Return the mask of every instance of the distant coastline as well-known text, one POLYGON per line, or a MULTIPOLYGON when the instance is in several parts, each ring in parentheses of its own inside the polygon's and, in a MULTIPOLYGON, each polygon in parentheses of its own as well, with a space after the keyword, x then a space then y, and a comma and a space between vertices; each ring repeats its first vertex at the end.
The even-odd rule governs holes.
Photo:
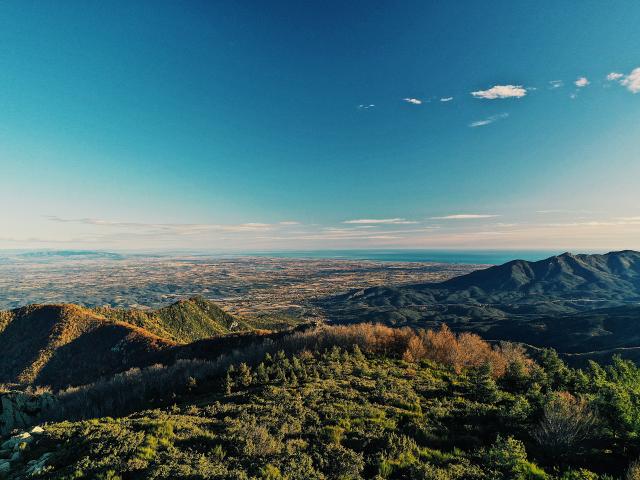
MULTIPOLYGON (((80 250, 0 250, 0 264, 2 259, 17 258, 34 261, 69 260, 120 260, 133 257, 165 257, 169 258, 192 257, 227 258, 252 257, 290 259, 312 259, 316 260, 325 259, 364 261, 430 263, 484 265, 498 265, 514 260, 538 261, 564 252, 560 250, 472 250, 420 249, 344 249, 300 250, 228 251, 204 251, 182 250, 152 251, 147 252, 137 251, 80 250)), ((580 251, 574 253, 606 253, 593 251, 585 252, 580 251)))
POLYGON ((237 256, 253 256, 302 259, 306 258, 319 259, 365 260, 376 261, 435 263, 496 265, 517 259, 535 261, 544 259, 563 252, 552 250, 407 250, 397 249, 379 250, 322 250, 300 251, 271 251, 238 253, 237 256))

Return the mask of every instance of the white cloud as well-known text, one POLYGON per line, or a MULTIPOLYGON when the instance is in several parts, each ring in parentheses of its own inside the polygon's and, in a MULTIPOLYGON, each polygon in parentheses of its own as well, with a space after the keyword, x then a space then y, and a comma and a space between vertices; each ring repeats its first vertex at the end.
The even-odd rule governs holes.
POLYGON ((503 114, 494 115, 486 118, 486 119, 475 121, 469 124, 469 128, 470 127, 474 128, 488 125, 500 120, 508 117, 510 115, 507 113, 501 113, 503 114))
POLYGON ((414 224, 419 222, 409 221, 403 218, 389 218, 387 219, 359 219, 349 220, 342 222, 345 224, 414 224))
POLYGON ((300 223, 301 222, 293 221, 282 221, 278 223, 281 225, 286 226, 299 225, 300 223))
POLYGON ((487 214, 453 214, 451 215, 441 216, 435 217, 431 217, 431 219, 446 220, 461 220, 476 219, 480 219, 495 218, 501 215, 487 214))
POLYGON ((560 88, 564 86, 564 82, 561 80, 552 80, 548 82, 551 89, 555 89, 560 88))
POLYGON ((442 97, 444 98, 440 98, 440 102, 448 102, 452 101, 454 97, 442 97))
POLYGON ((589 80, 585 77, 579 77, 574 83, 576 87, 581 88, 588 86, 590 84, 589 80))
POLYGON ((606 78, 609 81, 616 81, 624 77, 624 74, 616 72, 612 72, 608 74, 606 78))
POLYGON ((422 100, 415 98, 404 98, 403 101, 404 101, 411 104, 418 105, 420 105, 424 102, 422 100))
POLYGON ((471 92, 471 95, 477 98, 490 99, 519 98, 524 97, 528 93, 526 89, 519 85, 495 85, 489 89, 471 92))
POLYGON ((629 75, 625 76, 623 80, 622 79, 620 83, 624 86, 630 91, 634 94, 640 92, 640 67, 633 69, 629 75))
POLYGON ((145 230, 180 235, 189 235, 210 232, 251 232, 269 230, 273 227, 271 224, 265 223, 252 222, 239 224, 198 224, 176 223, 160 223, 128 222, 89 218, 67 219, 55 216, 45 216, 48 220, 60 223, 72 223, 93 226, 115 228, 129 230, 145 230))
POLYGON ((375 107, 375 105, 373 104, 361 104, 356 108, 361 109, 370 109, 375 107))

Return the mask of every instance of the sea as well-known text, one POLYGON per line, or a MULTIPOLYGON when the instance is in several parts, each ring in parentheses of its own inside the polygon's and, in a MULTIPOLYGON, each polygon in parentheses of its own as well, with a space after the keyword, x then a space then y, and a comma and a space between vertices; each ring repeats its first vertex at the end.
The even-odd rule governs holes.
POLYGON ((544 250, 411 250, 399 249, 377 250, 323 250, 247 252, 239 255, 272 257, 276 258, 321 259, 370 260, 374 261, 438 263, 499 265, 517 259, 531 261, 540 260, 563 253, 562 251, 544 250))

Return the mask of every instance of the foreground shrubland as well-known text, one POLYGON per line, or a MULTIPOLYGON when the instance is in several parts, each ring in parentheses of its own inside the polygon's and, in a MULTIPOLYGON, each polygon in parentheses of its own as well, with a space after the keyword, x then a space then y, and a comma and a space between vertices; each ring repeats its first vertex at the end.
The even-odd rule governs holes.
POLYGON ((473 335, 455 335, 447 330, 421 332, 368 325, 346 327, 324 327, 257 344, 214 361, 190 360, 168 367, 135 370, 103 382, 58 393, 58 411, 48 413, 69 419, 47 424, 37 440, 23 446, 20 461, 13 464, 9 478, 22 478, 31 462, 49 454, 37 476, 48 478, 169 479, 173 478, 296 479, 585 479, 639 478, 640 469, 631 463, 639 454, 640 414, 640 371, 633 364, 618 359, 607 369, 594 364, 587 370, 571 370, 550 350, 534 361, 515 345, 492 346, 473 335), (145 410, 140 407, 155 403, 168 406, 145 410))

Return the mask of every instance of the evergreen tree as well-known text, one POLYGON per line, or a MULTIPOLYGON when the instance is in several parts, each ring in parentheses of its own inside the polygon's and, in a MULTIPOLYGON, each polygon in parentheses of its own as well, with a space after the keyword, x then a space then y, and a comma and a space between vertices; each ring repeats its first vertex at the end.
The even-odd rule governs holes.
POLYGON ((468 376, 469 388, 471 396, 477 401, 484 403, 491 403, 496 401, 499 396, 499 390, 492 376, 492 368, 490 363, 486 363, 480 366, 469 369, 468 376))
POLYGON ((227 370, 225 381, 225 392, 228 396, 232 393, 234 385, 234 380, 233 378, 235 373, 235 369, 232 364, 227 370))
POLYGON ((264 363, 261 362, 258 366, 256 370, 256 378, 257 382, 261 384, 265 384, 268 383, 269 379, 268 373, 264 363))
POLYGON ((240 382, 244 387, 250 386, 252 381, 251 368, 244 362, 240 364, 238 374, 240 382))

